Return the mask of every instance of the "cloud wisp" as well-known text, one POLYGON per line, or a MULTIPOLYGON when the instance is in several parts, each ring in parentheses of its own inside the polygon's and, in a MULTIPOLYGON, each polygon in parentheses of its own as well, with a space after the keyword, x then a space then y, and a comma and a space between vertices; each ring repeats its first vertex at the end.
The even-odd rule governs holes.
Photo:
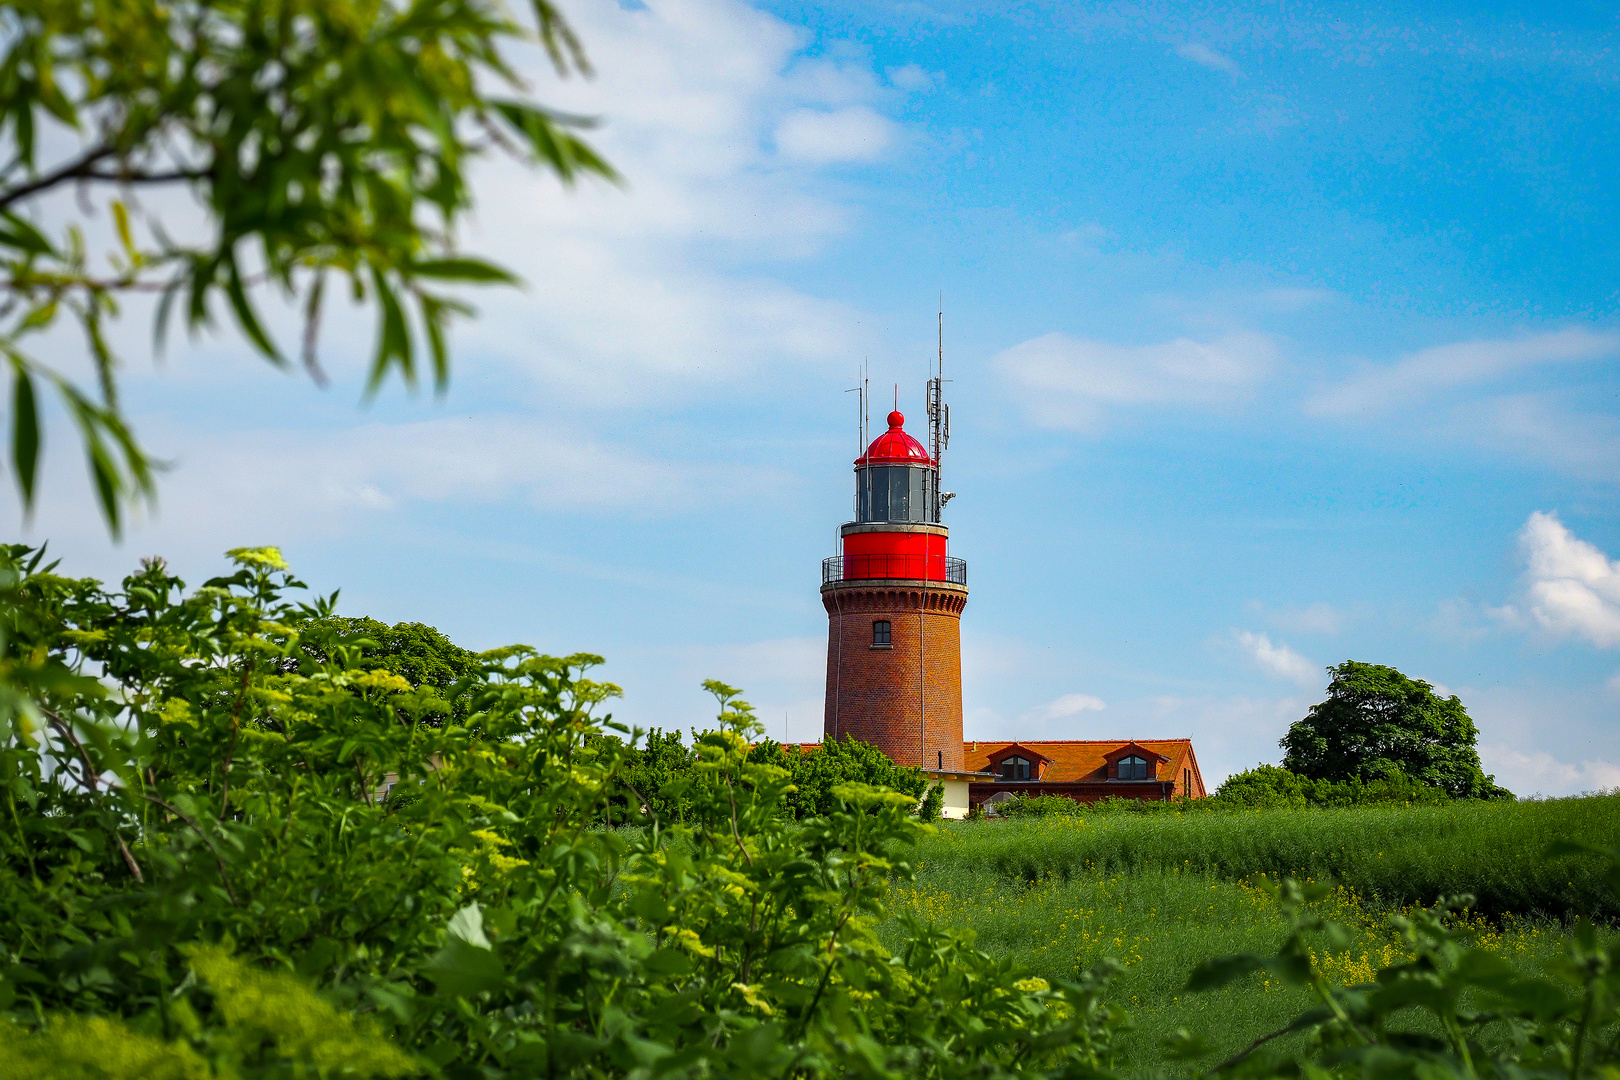
POLYGON ((1234 636, 1237 644, 1250 659, 1268 676, 1308 686, 1318 681, 1322 668, 1280 641, 1274 643, 1265 632, 1237 631, 1234 636))
POLYGON ((1106 703, 1096 696, 1082 693, 1068 693, 1031 711, 1025 718, 1037 722, 1052 721, 1072 717, 1088 711, 1101 711, 1106 709, 1106 703))
POLYGON ((775 129, 775 141, 779 150, 793 159, 819 165, 872 162, 879 159, 894 141, 895 124, 868 106, 857 105, 835 110, 798 109, 788 114, 775 129))
POLYGON ((1223 72, 1231 76, 1241 78, 1242 73, 1237 64, 1229 57, 1203 44, 1190 42, 1179 45, 1173 50, 1175 55, 1204 67, 1223 72))
POLYGON ((1299 607, 1271 608, 1255 600, 1248 607, 1275 626, 1291 632, 1330 635, 1338 634, 1350 619, 1348 614, 1324 602, 1317 602, 1299 607))
MULTIPOLYGON (((373 423, 342 430, 262 429, 186 438, 176 469, 165 478, 155 515, 136 524, 142 542, 168 552, 214 552, 243 543, 243 538, 271 536, 278 543, 348 539, 414 519, 410 513, 430 506, 447 521, 479 508, 507 506, 541 517, 602 518, 646 521, 674 517, 737 499, 737 466, 654 456, 570 427, 513 414, 387 424, 373 423)), ((95 550, 105 543, 103 527, 66 457, 49 461, 45 499, 39 515, 53 539, 95 550)), ((750 490, 790 490, 793 482, 784 475, 750 465, 750 490)), ((13 531, 22 531, 22 523, 7 515, 13 531)))
POLYGON ((1370 368, 1318 392, 1306 402, 1307 413, 1325 416, 1377 415, 1417 407, 1444 391, 1500 380, 1520 372, 1549 365, 1582 363, 1620 355, 1620 333, 1575 328, 1518 338, 1457 342, 1420 350, 1392 364, 1370 368))
POLYGON ((1567 795, 1585 792, 1611 791, 1620 788, 1620 763, 1598 759, 1587 759, 1572 763, 1559 760, 1544 750, 1527 750, 1501 745, 1480 745, 1479 751, 1485 770, 1494 775, 1499 783, 1522 795, 1534 794, 1567 795))
POLYGON ((1254 387, 1278 365, 1279 351, 1276 341, 1265 334, 1243 331, 1205 342, 1185 338, 1149 345, 1118 345, 1054 332, 1021 343, 1000 353, 992 361, 1036 422, 1048 427, 1084 431, 1099 429, 1109 411, 1135 406, 1230 407, 1248 398, 1254 387))

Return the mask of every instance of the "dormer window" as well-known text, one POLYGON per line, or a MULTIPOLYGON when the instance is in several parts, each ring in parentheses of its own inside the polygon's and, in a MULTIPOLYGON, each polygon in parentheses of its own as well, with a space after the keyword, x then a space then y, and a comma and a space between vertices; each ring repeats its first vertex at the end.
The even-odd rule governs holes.
POLYGON ((1117 776, 1118 780, 1145 780, 1149 778, 1148 771, 1148 762, 1144 759, 1135 755, 1122 758, 1118 763, 1117 776))
POLYGON ((1026 781, 1030 780, 1031 763, 1028 759, 1017 756, 1012 756, 1001 760, 1001 779, 1011 781, 1026 781))

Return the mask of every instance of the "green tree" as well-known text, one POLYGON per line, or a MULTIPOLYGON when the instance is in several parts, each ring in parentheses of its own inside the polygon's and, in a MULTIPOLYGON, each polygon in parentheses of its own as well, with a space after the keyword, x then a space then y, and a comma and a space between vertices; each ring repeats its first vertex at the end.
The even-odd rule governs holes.
MULTIPOLYGON (((644 733, 639 741, 625 750, 623 762, 615 777, 615 785, 620 791, 608 800, 608 810, 612 821, 623 824, 643 819, 643 811, 666 822, 684 821, 688 807, 687 799, 667 793, 675 790, 671 785, 695 766, 695 758, 678 731, 665 731, 655 728, 644 733)), ((597 738, 619 740, 617 735, 603 734, 597 738)))
POLYGON ((10 444, 14 476, 25 509, 32 505, 41 444, 38 385, 54 388, 81 432, 102 511, 116 534, 123 502, 154 496, 153 466, 121 413, 114 358, 104 331, 126 297, 156 294, 158 344, 174 317, 194 331, 211 325, 222 308, 256 350, 278 367, 291 362, 261 321, 254 295, 271 292, 303 310, 302 362, 317 382, 324 382, 315 347, 329 287, 376 309, 378 321, 369 390, 396 371, 412 386, 425 365, 441 390, 450 372, 445 332, 452 314, 471 312, 447 287, 514 281, 508 272, 457 249, 457 226, 471 205, 468 168, 482 154, 501 152, 532 161, 564 180, 614 173, 572 130, 581 122, 540 107, 503 51, 527 41, 543 45, 559 75, 588 70, 579 43, 548 0, 530 0, 533 26, 520 25, 494 0, 0 0, 0 354, 11 371, 10 444), (79 323, 96 373, 93 390, 28 351, 29 340, 64 318, 79 323), (197 227, 163 217, 138 193, 163 186, 187 188, 203 214, 197 227), (91 249, 86 226, 115 237, 107 254, 91 249))
POLYGON ((1348 661, 1329 669, 1331 676, 1326 700, 1312 707, 1305 718, 1293 724, 1279 743, 1285 752, 1282 768, 1312 780, 1346 781, 1409 780, 1442 790, 1454 798, 1512 798, 1511 794, 1483 773, 1476 748, 1477 730, 1458 697, 1441 698, 1426 681, 1410 679, 1392 667, 1348 661))
POLYGON ((797 819, 825 815, 839 804, 833 791, 841 784, 855 782, 897 791, 919 800, 924 798, 926 781, 919 769, 900 766, 875 746, 852 738, 828 739, 808 749, 780 744, 766 738, 751 749, 749 760, 776 765, 787 770, 793 789, 783 798, 785 812, 797 819))
POLYGON ((359 664, 400 676, 414 688, 434 690, 450 703, 452 716, 463 719, 470 704, 468 689, 457 685, 464 680, 480 678, 483 670, 476 654, 457 645, 436 628, 421 623, 403 622, 391 626, 372 618, 325 615, 300 624, 298 653, 283 660, 282 668, 290 673, 297 671, 304 661, 329 662, 341 648, 355 652, 359 664))

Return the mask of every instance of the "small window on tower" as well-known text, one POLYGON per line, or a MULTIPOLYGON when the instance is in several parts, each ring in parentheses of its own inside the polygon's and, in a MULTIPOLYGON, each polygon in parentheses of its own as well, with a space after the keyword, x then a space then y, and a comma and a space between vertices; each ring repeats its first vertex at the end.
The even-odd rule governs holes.
POLYGON ((872 639, 872 646, 877 647, 888 647, 892 646, 891 637, 891 623, 886 620, 879 620, 873 622, 872 639))

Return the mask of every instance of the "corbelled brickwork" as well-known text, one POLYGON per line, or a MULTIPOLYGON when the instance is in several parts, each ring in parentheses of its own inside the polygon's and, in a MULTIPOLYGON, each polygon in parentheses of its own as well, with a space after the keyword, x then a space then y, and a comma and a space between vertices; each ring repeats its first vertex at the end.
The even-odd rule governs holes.
POLYGON ((835 581, 822 587, 823 602, 829 616, 828 659, 824 732, 830 738, 849 736, 873 744, 899 764, 930 769, 962 770, 964 759, 959 618, 967 600, 967 588, 940 581, 877 580, 835 581), (874 646, 873 625, 880 620, 890 623, 889 647, 874 646))

